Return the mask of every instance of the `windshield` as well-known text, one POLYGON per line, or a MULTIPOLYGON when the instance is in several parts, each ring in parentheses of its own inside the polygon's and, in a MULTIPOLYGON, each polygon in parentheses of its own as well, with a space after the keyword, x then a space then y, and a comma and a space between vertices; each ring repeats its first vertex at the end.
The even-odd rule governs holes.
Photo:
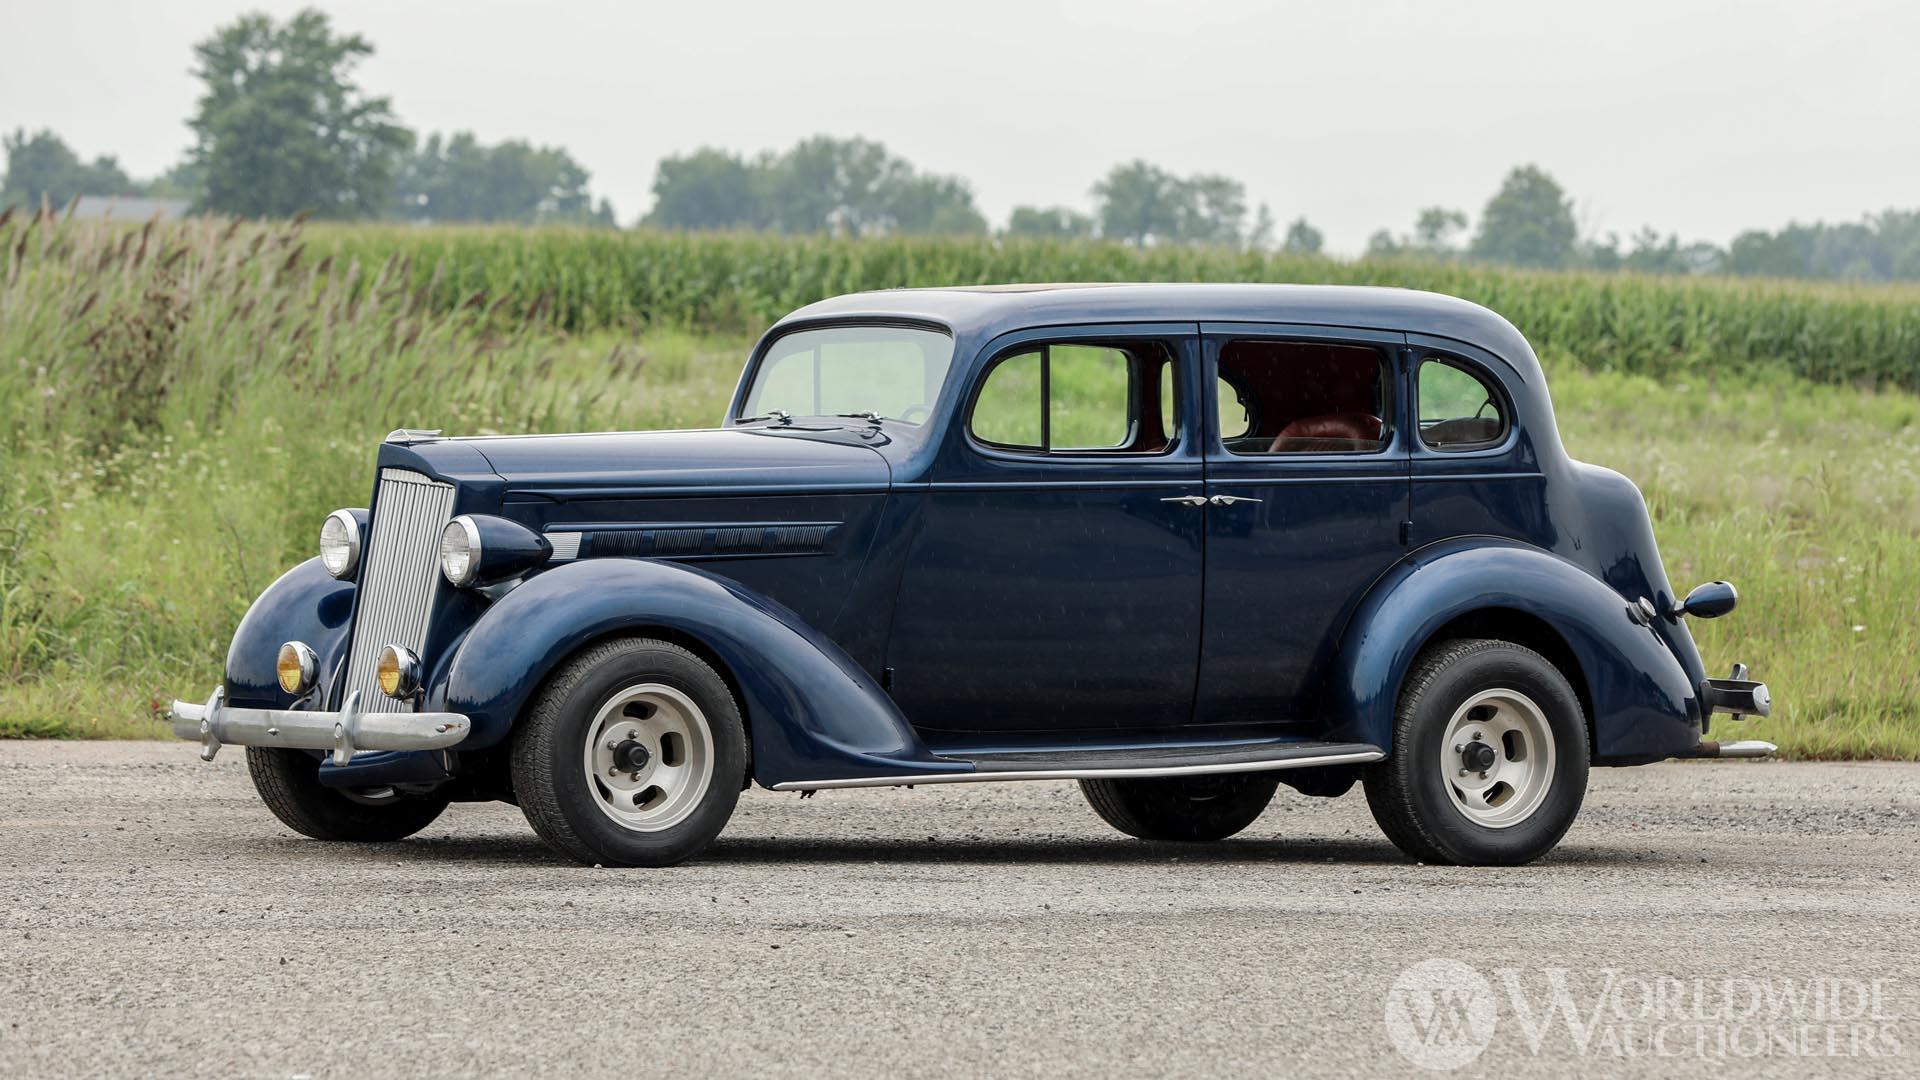
POLYGON ((954 346, 952 338, 942 332, 899 326, 864 325, 803 330, 784 335, 770 345, 756 369, 740 417, 746 419, 785 413, 796 416, 873 415, 917 425, 927 420, 950 365, 954 346))

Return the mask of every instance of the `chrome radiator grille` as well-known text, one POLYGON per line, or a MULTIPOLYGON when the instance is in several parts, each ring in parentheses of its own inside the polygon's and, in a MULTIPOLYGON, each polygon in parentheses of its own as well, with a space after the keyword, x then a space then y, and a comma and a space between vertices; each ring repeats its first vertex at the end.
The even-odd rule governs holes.
POLYGON ((434 599, 443 579, 438 565, 440 534, 451 517, 455 489, 410 470, 383 468, 360 578, 360 589, 341 702, 349 692, 359 691, 361 709, 370 712, 410 712, 411 706, 380 693, 376 680, 377 656, 384 645, 395 644, 422 654, 434 599))

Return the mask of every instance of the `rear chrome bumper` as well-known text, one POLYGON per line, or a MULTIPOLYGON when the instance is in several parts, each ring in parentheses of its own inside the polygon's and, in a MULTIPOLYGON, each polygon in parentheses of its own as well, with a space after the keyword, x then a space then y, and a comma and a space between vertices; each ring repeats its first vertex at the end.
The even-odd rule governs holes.
POLYGON ((369 713, 360 711, 358 692, 350 693, 338 712, 239 708, 226 706, 224 687, 218 687, 203 706, 175 700, 168 713, 176 736, 200 742, 202 760, 211 761, 222 745, 268 746, 331 751, 334 765, 346 765, 358 751, 407 751, 445 749, 460 743, 471 732, 471 722, 466 715, 440 712, 396 713, 369 713))

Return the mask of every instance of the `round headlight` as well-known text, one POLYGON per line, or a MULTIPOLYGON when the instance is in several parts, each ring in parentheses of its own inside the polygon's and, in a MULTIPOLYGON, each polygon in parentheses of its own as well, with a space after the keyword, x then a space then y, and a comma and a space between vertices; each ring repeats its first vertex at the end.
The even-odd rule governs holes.
POLYGON ((317 659, 312 649, 303 643, 295 641, 283 644, 280 648, 277 659, 277 677, 281 690, 290 695, 300 695, 313 687, 317 674, 317 659))
POLYGON ((361 550, 360 528, 353 515, 348 510, 337 510, 327 517, 320 532, 319 554, 325 568, 333 578, 343 579, 351 575, 357 566, 361 550))
POLYGON ((419 662, 417 656, 410 650, 390 644, 383 647, 378 656, 376 668, 376 681, 382 693, 394 698, 402 699, 410 697, 419 687, 419 662))
POLYGON ((465 586, 473 583, 478 577, 482 554, 481 538, 476 524, 471 517, 463 515, 450 521, 443 531, 441 539, 441 568, 446 579, 455 586, 465 586))

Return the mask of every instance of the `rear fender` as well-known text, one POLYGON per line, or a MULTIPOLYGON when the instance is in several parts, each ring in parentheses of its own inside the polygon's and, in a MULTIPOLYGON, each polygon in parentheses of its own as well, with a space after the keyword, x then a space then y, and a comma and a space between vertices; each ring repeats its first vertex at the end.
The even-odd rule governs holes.
POLYGON ((1376 583, 1348 626, 1330 683, 1331 738, 1389 747, 1399 692, 1415 659, 1447 624, 1471 614, 1506 609, 1530 615, 1557 631, 1580 668, 1570 679, 1584 679, 1596 760, 1662 758, 1691 748, 1699 741, 1702 715, 1698 689, 1658 633, 1633 619, 1626 600, 1584 570, 1548 552, 1502 539, 1453 539, 1414 552, 1376 583))
POLYGON ((570 656, 596 640, 620 634, 664 633, 696 641, 724 666, 740 694, 751 732, 755 780, 767 786, 794 779, 829 779, 899 773, 907 783, 915 771, 953 772, 954 764, 932 757, 881 687, 838 647, 785 607, 730 580, 684 564, 628 559, 594 559, 566 564, 532 577, 496 602, 468 632, 436 694, 444 694, 445 708, 471 717, 474 732, 457 750, 480 749, 504 740, 542 682, 570 656))

